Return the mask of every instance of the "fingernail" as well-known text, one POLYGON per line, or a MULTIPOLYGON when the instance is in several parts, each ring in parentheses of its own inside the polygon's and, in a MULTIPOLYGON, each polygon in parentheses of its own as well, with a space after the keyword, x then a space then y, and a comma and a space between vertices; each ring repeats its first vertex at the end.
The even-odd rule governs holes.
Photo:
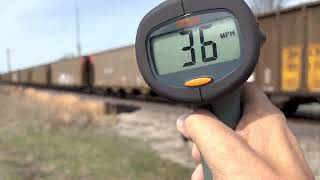
POLYGON ((181 130, 182 128, 183 130, 184 123, 186 119, 187 119, 190 114, 186 114, 182 115, 178 118, 177 123, 177 128, 181 130))

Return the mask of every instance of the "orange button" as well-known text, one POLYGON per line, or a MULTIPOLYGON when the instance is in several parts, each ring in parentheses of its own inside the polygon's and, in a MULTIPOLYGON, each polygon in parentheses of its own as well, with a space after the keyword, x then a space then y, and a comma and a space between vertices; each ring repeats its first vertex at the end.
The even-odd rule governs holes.
POLYGON ((185 86, 190 87, 194 87, 206 85, 212 82, 214 80, 210 77, 204 77, 202 78, 197 78, 186 82, 185 85, 185 86))

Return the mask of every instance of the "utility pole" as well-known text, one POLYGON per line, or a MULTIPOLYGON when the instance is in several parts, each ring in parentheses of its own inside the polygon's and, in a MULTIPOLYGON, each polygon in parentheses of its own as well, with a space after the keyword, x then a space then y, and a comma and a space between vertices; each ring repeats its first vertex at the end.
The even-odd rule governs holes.
POLYGON ((7 69, 10 74, 11 71, 11 56, 12 50, 8 48, 6 51, 7 61, 7 69))
POLYGON ((76 0, 75 1, 75 7, 76 23, 76 46, 77 52, 78 57, 81 57, 82 53, 81 38, 81 33, 80 29, 81 31, 80 22, 80 9, 78 5, 78 1, 76 0))

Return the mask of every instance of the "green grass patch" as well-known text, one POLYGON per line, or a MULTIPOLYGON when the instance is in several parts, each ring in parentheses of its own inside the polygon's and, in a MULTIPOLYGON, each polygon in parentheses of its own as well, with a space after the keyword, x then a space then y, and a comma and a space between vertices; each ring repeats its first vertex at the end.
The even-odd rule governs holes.
POLYGON ((101 134, 95 133, 89 130, 79 131, 57 130, 50 132, 44 132, 32 129, 28 129, 21 134, 17 133, 7 133, 10 131, 0 131, 0 179, 10 180, 31 179, 84 179, 131 180, 180 180, 190 179, 191 170, 166 160, 162 159, 145 145, 135 140, 117 136, 112 133, 105 133, 101 134))

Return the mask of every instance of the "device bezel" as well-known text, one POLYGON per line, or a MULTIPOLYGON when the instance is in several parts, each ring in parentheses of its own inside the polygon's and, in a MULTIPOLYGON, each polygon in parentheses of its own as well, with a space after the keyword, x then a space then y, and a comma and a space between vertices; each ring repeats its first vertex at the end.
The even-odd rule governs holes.
POLYGON ((175 101, 190 103, 199 103, 199 104, 212 102, 237 89, 250 77, 258 61, 261 47, 264 41, 264 37, 259 28, 257 21, 252 12, 245 2, 241 0, 199 0, 195 1, 191 0, 173 0, 169 1, 166 1, 155 8, 151 12, 147 14, 141 22, 138 30, 136 42, 136 52, 139 68, 143 77, 152 90, 159 94, 175 101), (161 83, 153 71, 153 66, 149 56, 149 48, 148 44, 150 32, 151 32, 160 25, 177 18, 185 16, 187 14, 193 14, 218 10, 224 10, 232 13, 237 18, 242 39, 240 43, 246 43, 245 46, 241 44, 242 50, 241 58, 243 59, 243 63, 236 69, 224 77, 221 81, 197 88, 183 88, 164 83, 161 83))

